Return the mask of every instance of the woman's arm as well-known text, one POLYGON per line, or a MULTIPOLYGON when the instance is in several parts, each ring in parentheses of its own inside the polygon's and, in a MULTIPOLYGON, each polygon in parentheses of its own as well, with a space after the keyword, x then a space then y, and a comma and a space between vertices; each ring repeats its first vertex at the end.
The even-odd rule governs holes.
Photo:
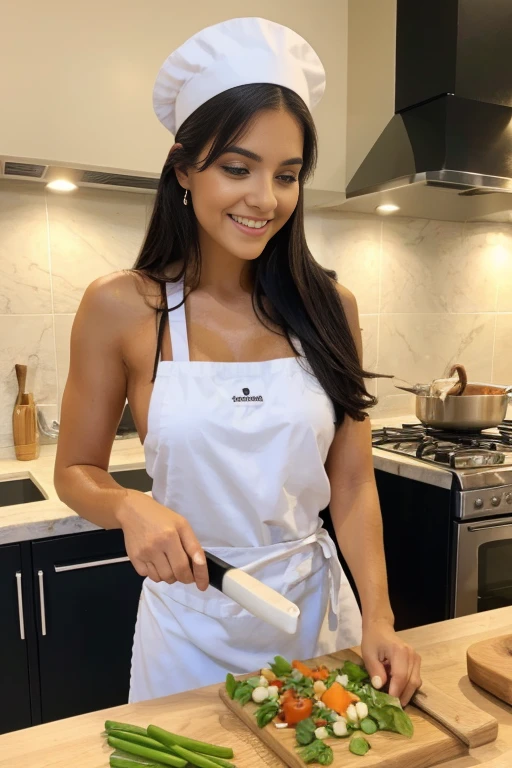
POLYGON ((187 520, 143 493, 121 487, 108 472, 111 449, 126 397, 127 382, 122 350, 130 303, 127 299, 133 278, 123 273, 116 273, 94 281, 86 290, 74 320, 71 337, 70 367, 62 404, 59 436, 54 475, 54 484, 59 498, 82 517, 104 528, 122 528, 128 556, 138 573, 155 581, 195 583, 203 591, 208 585, 208 572, 204 553, 187 520))
MULTIPOLYGON (((405 704, 420 684, 420 657, 396 635, 393 628, 394 618, 389 600, 380 508, 373 467, 370 419, 366 418, 363 422, 357 422, 346 416, 333 441, 326 463, 326 468, 331 484, 330 512, 340 548, 356 583, 362 605, 363 633, 362 651, 365 663, 372 677, 380 677, 384 683, 387 677, 385 664, 390 667, 390 694, 399 696, 405 704)), ((339 287, 340 295, 361 362, 362 360, 362 341, 356 300, 348 290, 339 287)))

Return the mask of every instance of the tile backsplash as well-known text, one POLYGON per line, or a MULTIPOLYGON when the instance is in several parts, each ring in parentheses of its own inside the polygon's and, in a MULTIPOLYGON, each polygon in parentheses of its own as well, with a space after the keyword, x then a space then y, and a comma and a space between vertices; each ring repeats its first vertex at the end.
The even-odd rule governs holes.
MULTIPOLYGON (((337 271, 339 280, 355 293, 359 305, 366 367, 416 382, 442 375, 450 362, 465 363, 472 380, 512 385, 512 225, 446 222, 332 212, 309 212, 306 217, 306 230, 310 249, 320 263, 337 271)), ((37 183, 0 182, 0 448, 12 446, 12 410, 17 389, 14 363, 28 364, 27 386, 49 422, 58 417, 69 364, 69 338, 74 315, 86 286, 101 275, 132 266, 141 244, 154 197, 143 194, 81 189, 70 195, 50 193, 37 183)), ((411 412, 411 398, 395 390, 388 379, 371 380, 369 387, 380 399, 373 416, 399 415, 411 412)))

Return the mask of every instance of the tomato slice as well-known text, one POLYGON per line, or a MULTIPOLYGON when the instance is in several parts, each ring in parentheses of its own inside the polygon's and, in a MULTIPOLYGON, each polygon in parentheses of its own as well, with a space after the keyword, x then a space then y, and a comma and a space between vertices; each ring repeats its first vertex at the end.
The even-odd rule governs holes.
POLYGON ((285 721, 290 725, 294 725, 310 717, 313 709, 313 702, 311 699, 303 698, 289 698, 282 703, 282 707, 285 717, 285 721))

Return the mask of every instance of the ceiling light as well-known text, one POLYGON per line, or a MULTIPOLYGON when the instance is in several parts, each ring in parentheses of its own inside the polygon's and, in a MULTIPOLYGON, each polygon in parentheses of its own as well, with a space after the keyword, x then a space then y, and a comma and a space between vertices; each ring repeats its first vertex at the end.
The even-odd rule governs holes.
POLYGON ((392 204, 381 204, 383 205, 379 205, 376 209, 377 213, 382 214, 388 214, 393 213, 401 209, 400 208, 400 207, 396 205, 392 204))
POLYGON ((62 179, 57 179, 50 182, 45 186, 51 190, 65 192, 72 191, 78 188, 75 184, 66 180, 62 179))

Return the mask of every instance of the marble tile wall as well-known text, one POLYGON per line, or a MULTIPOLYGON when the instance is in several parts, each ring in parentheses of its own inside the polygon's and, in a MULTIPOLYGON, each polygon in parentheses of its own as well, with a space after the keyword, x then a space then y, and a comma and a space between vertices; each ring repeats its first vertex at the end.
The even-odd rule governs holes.
MULTIPOLYGON (((442 374, 450 362, 464 362, 473 380, 512 383, 512 225, 450 223, 417 219, 384 218, 354 214, 314 212, 306 215, 306 230, 311 251, 322 264, 336 270, 340 281, 355 293, 359 304, 366 368, 421 382, 442 374)), ((72 322, 85 287, 97 277, 132 265, 140 247, 153 198, 144 194, 82 189, 70 196, 48 192, 36 183, 0 181, 0 447, 12 446, 11 414, 17 388, 14 363, 29 365, 27 385, 49 422, 58 417, 69 364, 69 339, 72 322)), ((380 400, 374 415, 399 415, 411 412, 411 398, 398 393, 385 378, 368 385, 380 400)))

